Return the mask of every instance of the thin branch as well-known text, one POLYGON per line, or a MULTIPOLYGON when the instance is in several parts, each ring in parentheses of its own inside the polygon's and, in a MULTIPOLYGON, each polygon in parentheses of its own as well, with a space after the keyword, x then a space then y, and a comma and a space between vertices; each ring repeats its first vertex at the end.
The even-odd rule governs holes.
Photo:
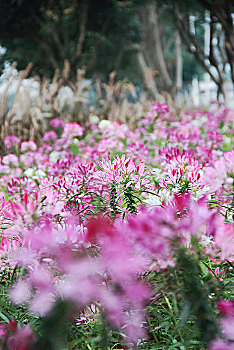
MULTIPOLYGON (((205 54, 196 40, 194 34, 190 33, 189 29, 186 32, 186 26, 184 24, 184 20, 178 12, 177 15, 177 23, 180 34, 189 52, 193 54, 199 63, 203 68, 210 76, 215 83, 220 87, 221 82, 217 79, 211 71, 209 67, 205 62, 206 59, 210 59, 205 54), (194 51, 191 47, 191 43, 192 43, 195 49, 194 51)), ((187 28, 189 28, 190 27, 188 25, 187 28)))
POLYGON ((89 1, 90 0, 86 0, 84 6, 84 10, 83 8, 82 15, 80 25, 80 33, 77 46, 75 55, 77 59, 78 58, 79 58, 82 52, 82 50, 85 38, 85 34, 87 22, 88 15, 89 1))
POLYGON ((198 0, 202 7, 208 10, 214 14, 225 29, 228 30, 229 25, 227 21, 223 15, 222 16, 222 11, 224 7, 224 3, 229 0, 225 0, 223 3, 218 0, 219 1, 214 4, 214 2, 213 0, 211 4, 209 1, 205 0, 198 0))

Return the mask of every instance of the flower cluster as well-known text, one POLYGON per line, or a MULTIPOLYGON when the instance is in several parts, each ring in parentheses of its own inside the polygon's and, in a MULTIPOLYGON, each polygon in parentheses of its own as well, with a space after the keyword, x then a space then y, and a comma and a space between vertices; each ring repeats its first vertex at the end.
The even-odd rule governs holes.
MULTIPOLYGON (((152 310, 155 306, 155 292, 160 300, 164 295, 163 314, 167 304, 174 329, 178 328, 166 292, 156 280, 159 275, 166 279, 172 276, 185 279, 177 283, 186 295, 193 292, 193 288, 187 288, 185 270, 178 267, 179 255, 183 251, 189 261, 200 261, 194 270, 198 291, 208 281, 209 292, 206 302, 213 301, 217 282, 223 292, 228 285, 234 259, 233 206, 234 153, 231 146, 233 111, 218 109, 211 112, 192 111, 175 118, 166 104, 153 104, 152 108, 133 130, 123 124, 93 117, 82 126, 75 122, 69 123, 57 118, 50 120, 49 127, 38 145, 32 140, 21 141, 14 135, 7 136, 4 141, 6 153, 0 158, 0 257, 0 279, 12 302, 38 318, 51 317, 59 302, 71 306, 68 313, 74 308, 76 326, 84 323, 88 328, 100 318, 113 329, 118 329, 128 346, 133 347, 148 338, 150 330, 161 334, 158 339, 165 345, 165 339, 160 330, 165 322, 160 326, 151 326, 152 310), (92 308, 99 311, 93 316, 92 308), (202 273, 206 274, 201 283, 202 273), (147 307, 151 310, 147 316, 147 307)), ((5 323, 0 326, 1 344, 10 349, 30 349, 36 339, 30 328, 5 323)), ((210 343, 211 350, 231 349, 233 345, 233 305, 226 300, 219 302, 219 307, 224 316, 220 323, 224 338, 217 339, 210 343)), ((187 309, 180 314, 189 314, 194 299, 185 302, 187 309)), ((170 295, 176 298, 178 294, 172 288, 170 295)), ((178 304, 183 297, 181 292, 178 298, 178 304)), ((184 338, 180 335, 180 347, 184 338)))

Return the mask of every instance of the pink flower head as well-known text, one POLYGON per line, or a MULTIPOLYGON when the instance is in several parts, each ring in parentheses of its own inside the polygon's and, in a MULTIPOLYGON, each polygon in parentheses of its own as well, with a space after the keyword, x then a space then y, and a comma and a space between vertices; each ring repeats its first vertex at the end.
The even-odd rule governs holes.
POLYGON ((18 157, 14 154, 9 154, 5 156, 4 156, 2 160, 2 163, 6 165, 12 165, 16 167, 20 166, 19 165, 19 162, 18 157))
POLYGON ((57 135, 55 131, 51 130, 53 131, 48 131, 44 134, 43 139, 44 142, 52 141, 56 139, 57 139, 57 135))
POLYGON ((29 325, 25 326, 27 327, 17 327, 17 329, 15 333, 11 336, 8 339, 6 343, 7 345, 7 349, 10 350, 29 350, 33 347, 31 347, 35 341, 36 339, 35 335, 33 334, 31 329, 29 325))
POLYGON ((191 198, 191 197, 189 193, 183 193, 181 194, 174 194, 174 197, 175 205, 179 212, 182 213, 186 210, 186 206, 187 208, 190 202, 191 198))
POLYGON ((212 342, 210 348, 210 350, 233 350, 234 348, 234 301, 228 301, 222 300, 218 302, 218 307, 220 311, 225 317, 221 319, 220 324, 223 336, 224 336, 225 340, 217 339, 212 342))
POLYGON ((13 135, 8 135, 10 136, 6 136, 4 140, 5 147, 9 149, 14 146, 15 146, 20 143, 20 139, 17 136, 13 135))
POLYGON ((37 149, 37 145, 36 144, 33 140, 28 140, 30 141, 23 141, 21 144, 21 152, 31 151, 35 151, 37 149))
POLYGON ((118 154, 113 161, 108 155, 108 160, 103 159, 99 161, 99 165, 103 172, 106 173, 106 179, 110 181, 115 181, 118 183, 122 183, 128 178, 133 184, 134 182, 137 189, 141 188, 139 187, 149 183, 147 176, 149 173, 143 164, 138 165, 129 158, 126 158, 125 154, 120 158, 118 154))
POLYGON ((113 234, 113 230, 111 227, 111 221, 106 218, 98 217, 93 219, 92 219, 88 222, 87 229, 88 230, 87 235, 87 240, 92 243, 97 243, 101 239, 106 236, 112 236, 113 234))
POLYGON ((168 113, 170 112, 170 110, 167 104, 154 103, 153 102, 152 107, 149 112, 148 111, 147 117, 150 117, 155 118, 159 113, 162 117, 163 116, 168 113))
POLYGON ((8 324, 7 324, 3 323, 5 324, 0 324, 0 337, 1 341, 5 342, 4 341, 6 340, 8 333, 8 324))
POLYGON ((229 175, 233 175, 234 177, 234 150, 226 152, 224 154, 225 163, 227 172, 229 175))
POLYGON ((234 316, 234 301, 220 300, 218 303, 218 308, 221 313, 225 316, 234 316))
POLYGON ((78 123, 74 122, 73 123, 69 123, 65 124, 62 136, 62 138, 69 139, 74 138, 72 137, 82 136, 84 131, 84 127, 80 126, 78 123))
POLYGON ((117 140, 107 139, 102 139, 98 144, 97 148, 98 152, 103 153, 108 152, 106 151, 114 150, 112 149, 117 148, 118 144, 116 141, 117 140))
POLYGON ((230 343, 230 344, 220 339, 216 339, 218 340, 213 341, 210 346, 209 349, 210 350, 232 350, 234 349, 233 344, 230 343))
POLYGON ((52 119, 50 121, 50 125, 55 128, 59 128, 59 127, 63 128, 65 124, 65 121, 61 119, 57 118, 52 119))
POLYGON ((13 320, 10 320, 8 324, 4 324, 0 325, 0 334, 1 344, 5 345, 4 346, 4 349, 13 350, 31 350, 33 344, 36 340, 36 338, 31 329, 29 325, 22 327, 16 324, 18 323, 13 320))

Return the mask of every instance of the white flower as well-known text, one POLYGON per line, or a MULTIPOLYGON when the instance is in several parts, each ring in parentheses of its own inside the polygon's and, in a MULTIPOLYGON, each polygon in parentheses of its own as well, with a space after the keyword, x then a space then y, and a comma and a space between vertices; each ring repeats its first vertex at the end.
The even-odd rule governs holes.
POLYGON ((229 177, 227 178, 226 179, 226 183, 232 185, 234 181, 234 179, 230 177, 229 177))
POLYGON ((75 138, 76 139, 73 139, 72 143, 74 144, 78 144, 79 142, 79 140, 75 138))
POLYGON ((39 169, 35 171, 35 176, 32 177, 34 178, 41 178, 46 176, 46 174, 43 170, 39 169))
POLYGON ((231 138, 226 136, 227 135, 223 135, 223 142, 226 144, 231 144, 232 142, 231 138))
POLYGON ((90 123, 93 124, 98 124, 98 123, 100 120, 98 116, 94 115, 90 115, 89 118, 90 123))
POLYGON ((25 175, 29 178, 36 179, 41 178, 46 176, 46 174, 43 170, 39 169, 36 169, 35 167, 33 168, 29 168, 24 172, 24 176, 25 175))
POLYGON ((108 120, 104 119, 100 121, 98 125, 98 126, 101 131, 107 128, 111 125, 111 122, 108 120))
POLYGON ((161 169, 157 168, 154 168, 152 171, 153 176, 156 181, 161 179, 163 177, 163 173, 162 173, 161 169))
POLYGON ((203 194, 208 194, 210 190, 210 186, 205 186, 202 188, 196 189, 194 195, 194 199, 197 200, 203 197, 205 195, 203 194))
POLYGON ((32 178, 30 177, 32 177, 34 173, 34 169, 32 168, 27 168, 29 169, 25 170, 24 174, 28 177, 32 178))
POLYGON ((151 194, 150 193, 148 197, 145 201, 146 204, 153 206, 157 205, 161 205, 162 203, 162 202, 161 198, 155 195, 151 194))
POLYGON ((50 153, 49 157, 49 161, 55 163, 56 163, 59 158, 59 156, 60 156, 58 152, 54 151, 50 153))
POLYGON ((170 193, 170 192, 165 189, 161 189, 157 194, 158 195, 149 194, 147 198, 146 200, 145 198, 145 203, 152 206, 159 205, 161 205, 164 201, 164 203, 168 203, 169 201, 172 197, 170 193))

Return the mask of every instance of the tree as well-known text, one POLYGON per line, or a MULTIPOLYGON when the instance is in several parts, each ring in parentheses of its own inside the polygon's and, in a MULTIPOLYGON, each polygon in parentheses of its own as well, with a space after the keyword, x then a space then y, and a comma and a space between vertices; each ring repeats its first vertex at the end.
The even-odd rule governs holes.
POLYGON ((200 65, 204 70, 218 86, 218 94, 222 93, 225 98, 225 83, 227 79, 228 66, 230 68, 230 75, 234 83, 233 65, 234 67, 234 36, 232 15, 234 11, 234 3, 230 0, 196 0, 192 2, 186 2, 182 0, 156 0, 159 7, 166 8, 179 32, 183 42, 188 51, 192 54, 200 65), (202 39, 206 31, 206 36, 205 43, 202 39))
POLYGON ((76 74, 77 68, 86 67, 88 76, 98 72, 107 76, 114 69, 122 68, 123 56, 131 56, 134 50, 128 49, 138 38, 137 24, 131 13, 131 8, 122 6, 121 2, 114 0, 46 0, 39 1, 35 0, 13 0, 1 2, 0 13, 0 42, 7 50, 1 61, 17 61, 19 69, 24 68, 29 62, 33 62, 33 74, 52 76, 55 70, 63 70, 64 61, 69 62, 71 73, 70 78, 76 74))
MULTIPOLYGON (((182 89, 184 80, 183 63, 183 58, 185 54, 182 44, 181 36, 175 24, 171 18, 171 14, 167 7, 156 1, 150 1, 145 2, 144 6, 139 8, 138 18, 140 23, 141 35, 141 40, 139 45, 138 60, 143 72, 145 72, 146 78, 146 84, 152 97, 157 98, 159 93, 166 92, 174 96, 182 89)), ((197 73, 197 64, 190 57, 190 62, 195 70, 190 70, 191 74, 186 74, 186 83, 188 83, 188 79, 192 80, 192 74, 197 73)))
POLYGON ((198 0, 202 7, 210 12, 210 19, 211 17, 210 25, 212 30, 214 23, 218 23, 221 25, 224 36, 224 48, 226 56, 226 62, 230 64, 231 70, 232 80, 234 83, 234 29, 233 20, 234 8, 234 4, 232 0, 198 0))

